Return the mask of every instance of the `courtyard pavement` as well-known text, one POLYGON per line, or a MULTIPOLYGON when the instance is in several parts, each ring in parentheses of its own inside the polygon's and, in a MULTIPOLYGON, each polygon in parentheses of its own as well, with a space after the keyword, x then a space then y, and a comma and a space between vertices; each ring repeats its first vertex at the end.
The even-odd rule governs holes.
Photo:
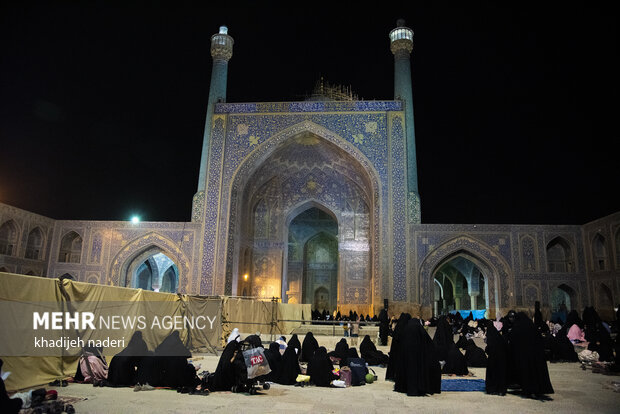
MULTIPOLYGON (((447 392, 425 397, 410 397, 393 391, 393 382, 384 381, 385 368, 373 367, 379 378, 377 382, 363 386, 343 389, 337 388, 301 387, 273 384, 269 390, 261 390, 258 395, 236 394, 229 392, 218 392, 205 396, 181 394, 171 390, 158 390, 134 392, 132 388, 98 388, 85 384, 70 384, 66 387, 57 388, 59 395, 87 398, 74 404, 77 413, 275 413, 405 413, 421 412, 430 413, 620 413, 620 395, 608 387, 612 380, 619 381, 620 377, 607 376, 582 370, 579 363, 549 363, 549 370, 552 384, 555 390, 548 401, 530 400, 517 395, 508 395, 504 397, 487 395, 482 392, 447 392)), ((194 364, 201 364, 201 370, 215 371, 219 357, 212 355, 195 355, 194 364)), ((485 368, 470 368, 476 378, 484 379, 485 368)), ((378 347, 386 352, 388 347, 378 347)))

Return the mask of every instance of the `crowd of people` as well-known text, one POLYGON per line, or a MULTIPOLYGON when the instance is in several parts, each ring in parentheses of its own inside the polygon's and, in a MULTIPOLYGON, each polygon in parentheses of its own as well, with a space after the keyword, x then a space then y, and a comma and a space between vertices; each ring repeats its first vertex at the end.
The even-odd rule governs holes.
MULTIPOLYGON (((188 361, 192 354, 175 331, 153 350, 149 350, 140 332, 135 332, 126 348, 114 356, 108 365, 100 349, 87 349, 83 354, 75 376, 75 381, 90 382, 95 386, 134 387, 135 391, 151 390, 157 387, 171 388, 183 393, 207 395, 211 392, 240 389, 252 382, 275 383, 285 385, 297 385, 305 381, 321 387, 349 385, 350 381, 344 381, 344 372, 354 367, 365 369, 355 383, 364 383, 363 375, 368 372, 366 365, 387 367, 385 379, 394 382, 394 390, 413 397, 441 393, 441 375, 469 376, 469 367, 486 367, 486 393, 503 396, 510 390, 526 396, 541 399, 554 392, 546 361, 578 361, 575 344, 591 354, 596 353, 597 360, 606 362, 610 372, 620 372, 618 336, 613 342, 610 334, 613 328, 601 319, 594 308, 586 307, 581 318, 575 310, 568 313, 565 324, 545 321, 537 304, 533 319, 523 312, 511 311, 500 320, 474 319, 472 314, 463 319, 459 313, 445 315, 425 321, 404 312, 390 323, 385 309, 374 320, 379 323, 378 345, 386 345, 388 336, 392 337, 388 355, 379 350, 369 335, 365 335, 358 350, 343 337, 330 352, 318 343, 312 332, 307 332, 302 343, 295 333, 288 340, 283 336, 264 349, 260 335, 250 335, 243 340, 237 328, 231 333, 214 372, 198 376, 198 368, 188 361), (248 365, 243 356, 246 349, 261 349, 257 355, 264 356, 265 373, 255 378, 248 377, 248 365), (484 339, 486 346, 484 350, 473 341, 476 337, 484 339), (427 330, 431 326, 436 328, 432 340, 427 330)), ((14 412, 21 404, 17 398, 9 399, 2 380, 0 392, 0 412, 14 412)), ((359 324, 363 317, 352 312, 346 317, 336 314, 334 318, 354 319, 359 324)))

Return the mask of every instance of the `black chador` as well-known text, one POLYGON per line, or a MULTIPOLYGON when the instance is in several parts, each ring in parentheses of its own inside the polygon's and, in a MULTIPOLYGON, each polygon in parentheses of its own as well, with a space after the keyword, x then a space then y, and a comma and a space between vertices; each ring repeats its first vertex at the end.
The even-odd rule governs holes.
POLYGON ((465 356, 467 363, 468 367, 487 367, 487 357, 485 353, 482 349, 478 347, 472 339, 466 339, 465 336, 460 336, 460 337, 456 345, 461 348, 465 350, 465 356))
POLYGON ((267 350, 265 350, 265 356, 269 364, 271 370, 269 374, 265 375, 262 379, 266 381, 279 382, 280 375, 282 366, 282 356, 280 352, 279 345, 277 342, 272 342, 267 350))
POLYGON ((419 319, 414 318, 408 321, 407 325, 403 331, 399 346, 398 358, 395 362, 395 378, 394 391, 406 393, 409 396, 422 396, 441 392, 441 373, 439 363, 433 342, 423 327, 419 319))
POLYGON ((316 386, 325 387, 329 387, 332 380, 336 379, 336 377, 333 373, 333 365, 324 347, 319 347, 313 355, 309 362, 307 369, 307 373, 310 377, 310 381, 314 383, 316 386))
POLYGON ((411 318, 411 315, 407 313, 401 313, 401 314, 396 324, 392 337, 392 342, 390 348, 389 355, 389 359, 388 366, 386 372, 386 380, 395 380, 395 370, 399 360, 400 360, 399 354, 400 350, 400 343, 403 332, 408 323, 411 318))
POLYGON ((289 345, 286 349, 282 357, 281 371, 279 376, 278 383, 285 385, 292 385, 296 383, 296 378, 301 372, 297 354, 294 347, 291 346, 289 340, 289 345))
POLYGON ((191 357, 191 353, 183 343, 180 338, 178 330, 167 336, 155 350, 152 362, 151 375, 152 379, 149 383, 156 386, 168 387, 175 388, 187 386, 195 386, 198 382, 195 369, 192 365, 188 363, 187 359, 191 357))
POLYGON ((297 335, 298 334, 293 334, 288 342, 287 347, 288 348, 296 348, 296 352, 297 358, 299 358, 302 350, 302 347, 297 335))
POLYGON ((380 312, 378 319, 380 323, 379 326, 379 331, 380 345, 384 346, 387 345, 389 330, 389 320, 387 311, 383 308, 380 312))
POLYGON ((344 362, 345 359, 349 356, 348 351, 349 353, 349 346, 345 338, 341 338, 339 342, 336 345, 334 351, 330 352, 328 355, 339 359, 344 362))
POLYGON ((545 394, 552 394, 554 391, 550 381, 547 364, 545 358, 544 350, 542 339, 532 321, 525 313, 520 312, 516 315, 513 327, 508 337, 510 344, 510 351, 509 358, 513 359, 513 364, 509 364, 515 371, 510 375, 516 383, 520 385, 523 394, 527 396, 541 396, 545 394))
POLYGON ((302 346, 300 360, 302 362, 309 362, 314 354, 314 352, 319 348, 318 343, 316 339, 313 335, 312 332, 308 332, 305 337, 302 346))
POLYGON ((203 380, 203 386, 207 388, 211 391, 230 391, 232 387, 243 380, 243 373, 240 368, 242 364, 242 367, 245 372, 245 363, 242 355, 240 343, 234 340, 226 345, 221 355, 215 372, 207 377, 203 380))
POLYGON ((148 380, 150 376, 147 367, 145 360, 149 355, 152 355, 142 337, 142 332, 136 331, 132 336, 126 348, 114 356, 110 362, 107 383, 111 386, 132 386, 138 383, 145 384, 148 380))
POLYGON ((389 357, 382 352, 378 350, 375 345, 371 340, 369 335, 365 335, 365 336, 360 345, 360 349, 361 357, 365 360, 368 365, 378 365, 387 364, 389 361, 389 357))
POLYGON ((497 395, 505 395, 507 391, 507 360, 508 348, 505 340, 495 327, 492 321, 488 321, 487 325, 486 338, 487 345, 486 352, 488 356, 487 363, 485 384, 487 393, 497 395))

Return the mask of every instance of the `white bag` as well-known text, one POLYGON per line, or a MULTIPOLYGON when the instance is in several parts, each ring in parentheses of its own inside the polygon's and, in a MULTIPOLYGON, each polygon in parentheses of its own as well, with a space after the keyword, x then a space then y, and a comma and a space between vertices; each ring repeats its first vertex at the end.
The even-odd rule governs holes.
POLYGON ((247 369, 248 379, 252 379, 259 376, 265 375, 271 372, 271 369, 267 360, 264 354, 264 350, 261 346, 256 348, 253 348, 243 351, 243 355, 245 363, 247 369))

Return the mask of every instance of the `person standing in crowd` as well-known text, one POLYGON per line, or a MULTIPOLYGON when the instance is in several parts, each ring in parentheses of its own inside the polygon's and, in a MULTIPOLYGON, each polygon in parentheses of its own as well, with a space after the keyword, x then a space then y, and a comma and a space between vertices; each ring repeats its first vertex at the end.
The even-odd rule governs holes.
POLYGON ((380 323, 379 326, 379 331, 380 345, 384 346, 387 345, 388 339, 389 327, 389 323, 388 314, 386 309, 381 309, 380 313, 378 318, 380 323))
POLYGON ((356 320, 352 321, 351 326, 351 342, 352 346, 357 346, 357 338, 359 337, 360 327, 360 320, 359 315, 356 320))

